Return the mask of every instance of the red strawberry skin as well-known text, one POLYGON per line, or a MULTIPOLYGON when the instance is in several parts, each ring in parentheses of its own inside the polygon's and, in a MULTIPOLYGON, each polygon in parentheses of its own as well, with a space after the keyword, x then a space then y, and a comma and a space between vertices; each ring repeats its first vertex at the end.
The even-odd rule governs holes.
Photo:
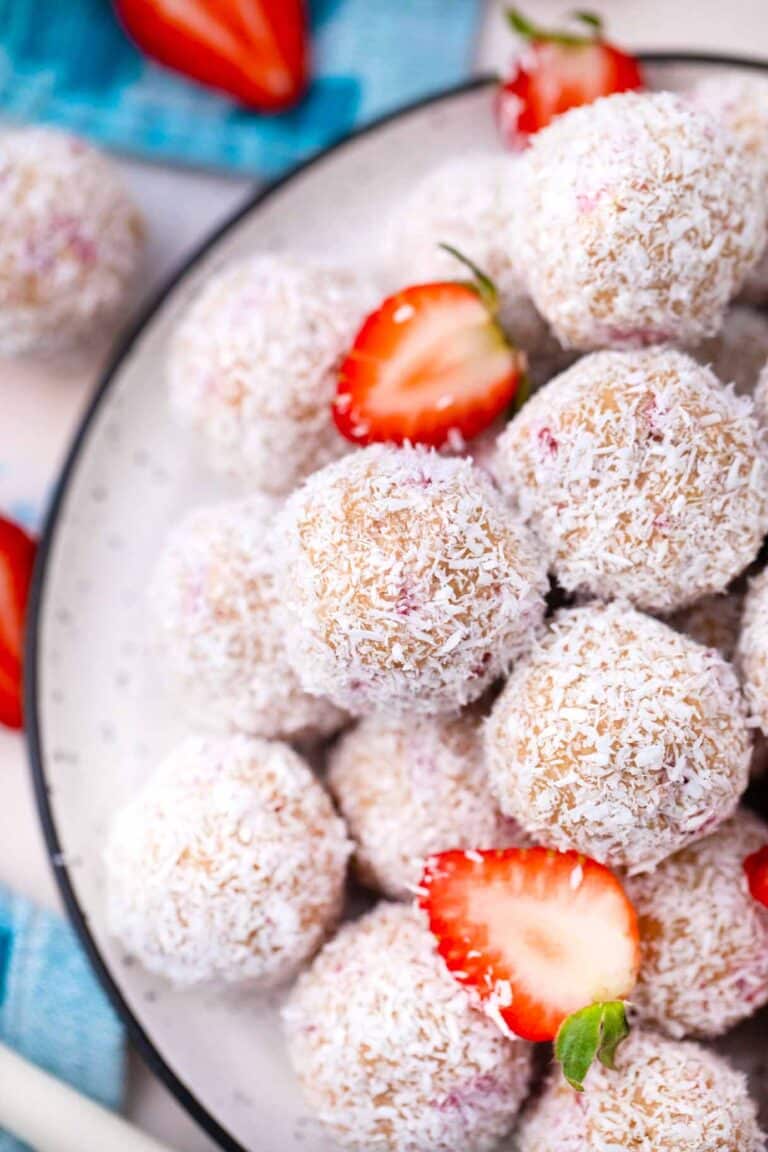
POLYGON ((591 103, 602 97, 643 87, 643 78, 639 64, 632 56, 601 40, 592 43, 567 45, 551 41, 535 41, 528 46, 509 78, 498 88, 496 96, 496 119, 503 140, 510 149, 519 150, 526 147, 531 136, 550 123, 557 116, 575 107, 591 103))
POLYGON ((468 283, 447 281, 411 286, 386 299, 365 321, 339 371, 333 417, 338 430, 347 439, 361 446, 375 442, 418 443, 439 447, 455 432, 467 441, 482 432, 507 408, 515 394, 524 366, 524 357, 512 347, 476 289, 468 283))
POLYGON ((164 65, 205 85, 225 92, 244 105, 266 112, 280 111, 296 103, 306 88, 308 73, 308 39, 304 0, 251 0, 234 4, 231 0, 115 0, 116 12, 126 31, 142 51, 164 65))
POLYGON ((20 526, 0 516, 0 723, 11 728, 22 728, 22 695, 21 684, 24 622, 36 548, 35 543, 20 526))
POLYGON ((750 893, 755 900, 764 906, 768 907, 768 844, 745 858, 743 866, 747 877, 750 893))
POLYGON ((451 851, 431 857, 424 868, 419 905, 426 911, 439 951, 452 975, 461 983, 474 991, 513 1034, 532 1041, 553 1040, 566 1017, 594 1002, 626 998, 634 987, 640 962, 637 917, 618 880, 607 868, 574 852, 555 852, 541 847, 473 852, 451 851))

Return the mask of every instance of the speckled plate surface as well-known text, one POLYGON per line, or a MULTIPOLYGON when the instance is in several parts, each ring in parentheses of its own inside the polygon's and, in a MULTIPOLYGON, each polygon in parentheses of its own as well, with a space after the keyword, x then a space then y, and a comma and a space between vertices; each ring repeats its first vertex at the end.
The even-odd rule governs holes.
MULTIPOLYGON (((51 856, 68 910, 139 1050, 185 1106, 224 1147, 265 1152, 323 1152, 331 1146, 305 1114, 283 1050, 275 1002, 264 1004, 243 993, 176 992, 131 962, 105 932, 102 850, 110 815, 183 731, 156 679, 145 647, 143 597, 148 574, 168 527, 191 505, 232 490, 201 468, 195 446, 169 420, 162 370, 168 337, 179 314, 203 281, 225 262, 262 248, 291 249, 360 264, 376 243, 381 219, 414 179, 437 162, 461 151, 495 147, 488 83, 478 82, 402 113, 341 144, 255 200, 193 258, 127 340, 103 382, 72 449, 48 519, 33 594, 26 666, 30 754, 41 814, 51 856)), ((714 71, 763 66, 709 58, 656 55, 645 59, 653 87, 683 87, 714 71)), ((753 1070, 759 1095, 768 1100, 761 1067, 766 1031, 765 1019, 751 1023, 725 1045, 753 1070)))

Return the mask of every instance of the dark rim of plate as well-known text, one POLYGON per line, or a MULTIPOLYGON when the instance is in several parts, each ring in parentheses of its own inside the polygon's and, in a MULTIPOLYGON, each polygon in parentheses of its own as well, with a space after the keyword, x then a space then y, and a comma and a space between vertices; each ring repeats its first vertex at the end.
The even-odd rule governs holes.
MULTIPOLYGON (((96 414, 107 397, 121 367, 145 327, 173 289, 225 235, 296 176, 367 135, 414 112, 495 84, 495 78, 485 75, 417 101, 377 119, 320 152, 247 199, 243 206, 204 240, 155 293, 120 340, 80 422, 53 490, 42 530, 29 601, 24 660, 24 704, 27 747, 37 807, 55 878, 64 906, 102 986, 123 1024, 134 1048, 182 1106, 226 1152, 255 1152, 245 1148, 217 1121, 167 1063, 127 1003, 115 978, 97 945, 62 854, 50 785, 47 780, 39 702, 39 669, 42 611, 48 570, 60 516, 69 486, 96 414)), ((715 65, 768 72, 768 61, 716 54, 667 51, 637 53, 642 64, 715 65)))

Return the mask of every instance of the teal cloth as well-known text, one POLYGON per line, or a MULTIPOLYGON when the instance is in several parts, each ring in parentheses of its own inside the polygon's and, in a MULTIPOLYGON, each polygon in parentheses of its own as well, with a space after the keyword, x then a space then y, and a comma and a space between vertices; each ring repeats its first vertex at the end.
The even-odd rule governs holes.
POLYGON ((453 85, 469 75, 481 0, 309 0, 312 30, 313 81, 307 96, 294 110, 275 116, 259 116, 235 106, 232 102, 144 59, 120 29, 108 0, 0 0, 0 114, 9 119, 46 121, 90 137, 104 146, 156 159, 249 172, 261 178, 273 178, 360 125, 403 104, 453 85))
MULTIPOLYGON (((55 914, 41 909, 0 887, 0 1040, 18 1053, 107 1107, 118 1108, 122 1102, 124 1078, 124 1032, 94 975, 72 929, 55 914)), ((9 1135, 0 1131, 0 1152, 18 1152, 23 1147, 9 1135)))

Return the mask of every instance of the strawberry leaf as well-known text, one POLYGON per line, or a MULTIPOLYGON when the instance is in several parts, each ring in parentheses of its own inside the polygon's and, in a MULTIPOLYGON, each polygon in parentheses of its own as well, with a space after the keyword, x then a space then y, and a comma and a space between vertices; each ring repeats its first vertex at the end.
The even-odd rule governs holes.
POLYGON ((571 14, 573 19, 583 24, 590 29, 592 36, 596 39, 602 39, 604 26, 602 17, 598 14, 587 10, 576 10, 571 14))
POLYGON ((625 1005, 621 1000, 593 1004, 569 1016, 560 1027, 555 1042, 555 1057, 562 1066, 563 1074, 570 1085, 577 1091, 583 1091, 585 1077, 596 1058, 607 1068, 614 1069, 617 1048, 629 1034, 625 1005))
POLYGON ((498 290, 493 280, 469 258, 452 245, 442 242, 438 246, 466 267, 472 273, 472 279, 469 284, 476 292, 492 316, 495 317, 498 310, 498 290))
POLYGON ((587 31, 583 33, 573 33, 562 30, 544 28, 536 24, 515 8, 508 8, 506 12, 506 19, 513 31, 524 40, 537 43, 550 43, 573 47, 583 47, 603 38, 603 22, 599 16, 589 11, 579 10, 572 13, 572 19, 584 25, 587 31))

